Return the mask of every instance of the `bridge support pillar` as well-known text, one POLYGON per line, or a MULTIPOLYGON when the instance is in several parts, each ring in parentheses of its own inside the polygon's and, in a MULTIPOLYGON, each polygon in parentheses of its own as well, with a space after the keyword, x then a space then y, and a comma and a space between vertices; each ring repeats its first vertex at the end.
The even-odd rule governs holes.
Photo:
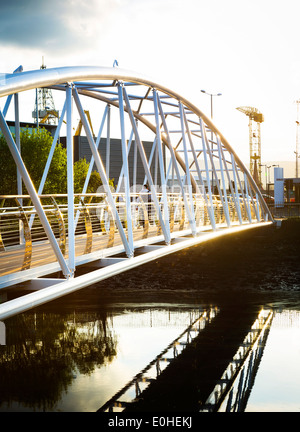
POLYGON ((73 143, 72 120, 72 86, 68 84, 66 91, 66 100, 67 122, 67 183, 68 205, 68 249, 69 267, 73 277, 75 270, 75 223, 74 218, 75 214, 74 207, 74 195, 73 172, 74 156, 73 143))

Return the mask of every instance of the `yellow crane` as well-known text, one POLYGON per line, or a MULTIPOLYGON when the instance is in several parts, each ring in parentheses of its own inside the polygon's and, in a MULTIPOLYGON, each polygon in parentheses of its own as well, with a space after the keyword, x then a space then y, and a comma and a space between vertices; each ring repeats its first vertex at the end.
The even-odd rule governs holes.
MULTIPOLYGON (((58 111, 54 110, 48 110, 50 111, 46 111, 46 113, 42 119, 40 120, 40 124, 44 124, 47 123, 48 119, 52 116, 54 119, 54 117, 59 118, 59 114, 58 111)), ((65 120, 64 123, 66 123, 65 120)))
POLYGON ((264 121, 264 117, 262 113, 256 108, 247 106, 243 106, 241 107, 235 108, 249 117, 249 134, 250 156, 250 172, 259 187, 262 187, 261 172, 261 141, 260 124, 264 121))
MULTIPOLYGON (((84 110, 84 112, 86 115, 91 128, 91 131, 93 135, 94 138, 95 136, 94 132, 90 115, 89 111, 84 110)), ((77 128, 75 132, 75 136, 80 136, 82 128, 82 122, 80 119, 77 128)))
MULTIPOLYGON (((51 116, 59 118, 59 115, 57 111, 49 110, 47 113, 42 119, 40 122, 40 124, 44 124, 46 123, 49 116, 51 116)), ((74 136, 78 136, 81 134, 82 126, 83 126, 81 121, 80 119, 76 130, 74 136)), ((84 111, 87 116, 91 129, 93 136, 95 137, 92 124, 90 115, 89 111, 84 111)), ((62 122, 66 123, 65 121, 62 122)), ((76 129, 74 128, 73 128, 74 130, 76 129)))

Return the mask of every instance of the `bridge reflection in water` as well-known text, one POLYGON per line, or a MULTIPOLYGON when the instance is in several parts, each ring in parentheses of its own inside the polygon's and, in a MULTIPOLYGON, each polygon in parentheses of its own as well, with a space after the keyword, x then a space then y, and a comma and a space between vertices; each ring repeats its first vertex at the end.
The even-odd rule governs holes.
POLYGON ((214 318, 218 312, 218 308, 212 308, 204 312, 173 341, 159 354, 141 371, 115 395, 100 408, 98 412, 109 412, 120 411, 129 406, 132 400, 137 400, 141 395, 143 390, 160 375, 165 367, 180 355, 185 348, 214 318))
MULTIPOLYGON (((28 313, 16 316, 6 321, 7 333, 7 346, 0 346, 0 378, 1 386, 0 411, 121 411, 145 395, 144 391, 150 388, 186 352, 186 348, 211 326, 219 315, 219 309, 214 307, 200 309, 182 305, 180 308, 170 307, 141 310, 136 309, 96 313, 91 312, 62 315, 49 311, 32 314, 28 313), (128 350, 129 358, 117 360, 128 350), (159 354, 153 356, 154 349, 159 350, 159 354)), ((243 408, 242 402, 246 400, 261 357, 256 348, 263 349, 267 334, 267 328, 271 321, 272 313, 261 312, 245 338, 221 379, 217 375, 212 379, 210 388, 212 393, 203 409, 210 411, 220 407, 220 401, 224 401, 227 396, 231 401, 236 391, 232 389, 240 373, 247 377, 246 391, 238 391, 239 407, 243 408)), ((214 340, 213 344, 219 344, 218 340, 214 340)), ((216 360, 211 358, 212 363, 216 360)))
POLYGON ((255 379, 255 375, 259 366, 267 340, 273 317, 273 312, 269 310, 262 310, 235 354, 222 376, 217 382, 215 387, 202 408, 201 406, 201 411, 206 412, 226 411, 227 412, 244 412, 255 379))
MULTIPOLYGON (((235 412, 244 412, 254 381, 256 372, 259 366, 267 339, 273 315, 273 312, 269 310, 262 310, 252 326, 245 338, 241 343, 236 353, 220 379, 215 378, 215 386, 212 391, 205 404, 201 405, 200 412, 216 412, 220 411, 235 412)), ((174 341, 151 362, 112 398, 98 410, 101 412, 120 412, 127 408, 130 410, 130 403, 139 403, 139 398, 143 398, 142 391, 158 377, 161 373, 160 365, 163 361, 169 364, 174 360, 183 352, 183 348, 195 338, 211 321, 216 315, 219 310, 215 308, 206 311, 174 341), (194 338, 190 338, 191 330, 194 331, 194 338), (182 342, 183 336, 187 336, 187 340, 182 342), (178 352, 177 346, 181 346, 181 352, 178 352), (174 354, 170 357, 171 352, 174 354)), ((147 396, 144 402, 144 407, 147 406, 147 396)), ((209 360, 213 363, 216 360, 212 358, 209 360)))
MULTIPOLYGON (((53 309, 43 309, 34 313, 21 314, 6 320, 7 345, 0 347, 0 411, 95 411, 103 404, 145 364, 149 362, 156 350, 162 351, 167 344, 185 330, 188 325, 192 336, 191 325, 199 315, 199 309, 189 305, 177 307, 168 305, 156 307, 126 305, 103 308, 96 312, 89 308, 86 312, 60 313, 60 305, 54 304, 53 309)), ((161 364, 161 371, 165 365, 161 364)))

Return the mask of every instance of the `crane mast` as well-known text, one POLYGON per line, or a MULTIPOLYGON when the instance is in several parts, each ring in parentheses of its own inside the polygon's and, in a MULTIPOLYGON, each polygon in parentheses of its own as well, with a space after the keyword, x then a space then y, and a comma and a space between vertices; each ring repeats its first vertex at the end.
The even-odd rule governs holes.
MULTIPOLYGON (((36 99, 34 111, 32 111, 32 116, 37 123, 39 122, 45 124, 56 124, 59 115, 58 111, 56 111, 53 98, 51 89, 47 88, 36 88, 36 99)), ((40 69, 45 69, 46 67, 44 64, 44 57, 40 69)))
POLYGON ((257 108, 246 106, 235 108, 249 117, 249 135, 250 157, 250 172, 259 187, 262 187, 261 170, 261 136, 260 125, 264 120, 264 116, 257 108))

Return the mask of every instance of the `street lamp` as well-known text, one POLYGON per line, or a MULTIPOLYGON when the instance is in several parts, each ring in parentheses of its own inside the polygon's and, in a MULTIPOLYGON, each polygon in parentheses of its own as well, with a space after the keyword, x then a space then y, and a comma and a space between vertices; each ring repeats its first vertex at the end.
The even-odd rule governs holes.
MULTIPOLYGON (((269 166, 267 166, 268 174, 268 186, 270 183, 270 168, 273 166, 271 165, 269 166)), ((269 193, 269 187, 268 189, 268 195, 269 193)))
MULTIPOLYGON (((275 170, 273 170, 273 182, 275 185, 275 170)), ((279 165, 277 164, 273 164, 272 167, 278 167, 279 169, 279 165)))
POLYGON ((265 164, 259 164, 260 167, 265 167, 265 179, 266 185, 265 190, 267 190, 267 165, 265 164))
MULTIPOLYGON (((298 177, 298 159, 300 156, 298 154, 298 139, 299 141, 298 133, 299 123, 300 125, 299 121, 296 121, 297 126, 296 133, 296 151, 294 151, 294 152, 296 156, 296 168, 295 175, 297 179, 298 177)), ((297 106, 297 114, 298 112, 298 105, 297 106)), ((298 103, 299 105, 299 101, 297 101, 297 105, 298 103)), ((298 118, 298 113, 297 116, 298 118)))
POLYGON ((211 117, 213 120, 213 97, 216 96, 221 96, 222 94, 220 93, 216 94, 212 94, 205 91, 206 90, 201 90, 201 92, 206 94, 210 96, 211 102, 211 117))
POLYGON ((296 100, 297 108, 297 116, 296 125, 297 123, 296 130, 296 151, 294 151, 294 152, 296 156, 296 170, 295 175, 297 179, 298 177, 298 154, 299 136, 299 132, 298 134, 299 126, 299 106, 300 100, 296 100))
POLYGON ((298 154, 298 150, 297 148, 295 152, 294 150, 294 152, 296 156, 296 170, 295 175, 297 179, 298 177, 298 158, 300 158, 300 155, 298 154))
MULTIPOLYGON (((221 96, 222 94, 220 93, 216 94, 212 94, 205 91, 206 90, 201 90, 201 92, 210 96, 211 106, 211 119, 213 119, 213 97, 216 96, 221 96)), ((211 129, 211 151, 213 155, 213 132, 211 129)), ((212 173, 211 188, 213 194, 213 171, 212 169, 212 173)))

